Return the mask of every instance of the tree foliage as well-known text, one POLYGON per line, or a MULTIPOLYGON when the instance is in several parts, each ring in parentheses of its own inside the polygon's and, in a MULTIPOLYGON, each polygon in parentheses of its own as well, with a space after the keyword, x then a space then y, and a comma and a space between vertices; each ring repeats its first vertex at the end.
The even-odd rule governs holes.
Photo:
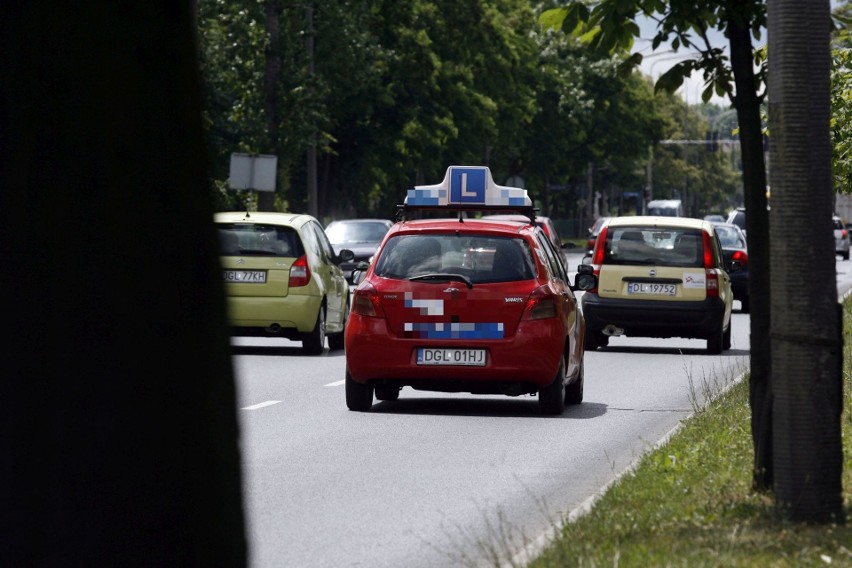
POLYGON ((240 205, 248 197, 225 190, 230 152, 273 153, 278 156, 278 207, 306 210, 306 149, 315 142, 318 156, 320 215, 325 218, 361 215, 390 215, 406 187, 440 178, 450 163, 489 164, 498 180, 521 174, 534 198, 546 208, 557 208, 563 217, 574 216, 590 162, 598 163, 596 185, 633 190, 643 187, 648 148, 665 136, 667 105, 639 73, 625 73, 622 58, 590 49, 576 38, 542 28, 530 3, 524 0, 414 0, 404 3, 387 0, 312 1, 312 20, 307 17, 306 5, 270 0, 260 3, 243 0, 198 0, 198 21, 211 156, 222 209, 240 205), (264 105, 270 77, 275 77, 275 107, 264 105), (552 185, 573 188, 567 193, 549 194, 552 185), (270 75, 270 63, 280 62, 278 75, 270 75), (269 32, 278 29, 278 43, 269 32), (307 44, 313 38, 313 57, 307 44))

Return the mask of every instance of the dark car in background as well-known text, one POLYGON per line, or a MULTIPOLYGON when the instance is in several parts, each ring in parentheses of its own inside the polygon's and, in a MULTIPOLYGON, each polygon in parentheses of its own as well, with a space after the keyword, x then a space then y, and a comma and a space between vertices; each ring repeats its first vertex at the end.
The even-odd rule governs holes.
POLYGON ((746 235, 737 225, 729 223, 714 223, 715 230, 720 242, 726 266, 732 268, 729 272, 731 279, 731 286, 735 301, 740 300, 742 313, 749 313, 748 270, 748 255, 746 235), (738 268, 733 266, 733 262, 738 263, 738 268))
MULTIPOLYGON (((565 248, 574 247, 573 243, 565 244, 562 242, 554 223, 549 217, 537 216, 535 218, 536 225, 540 227, 553 246, 559 253, 567 271, 568 267, 568 262, 565 248)), ((529 219, 523 215, 511 214, 493 214, 483 216, 482 219, 505 220, 524 222, 529 222, 529 219)))
POLYGON ((602 228, 612 218, 608 216, 603 216, 598 218, 592 226, 588 229, 589 235, 587 241, 586 252, 586 256, 591 256, 595 246, 596 239, 602 228))
POLYGON ((733 224, 737 226, 746 234, 746 211, 744 207, 738 207, 730 212, 727 219, 727 223, 733 224))
POLYGON ((374 218, 375 219, 346 219, 333 221, 325 228, 325 232, 336 253, 343 249, 351 250, 354 254, 354 260, 341 263, 340 267, 343 271, 348 282, 352 283, 353 272, 360 262, 369 262, 386 234, 392 225, 391 220, 374 218))

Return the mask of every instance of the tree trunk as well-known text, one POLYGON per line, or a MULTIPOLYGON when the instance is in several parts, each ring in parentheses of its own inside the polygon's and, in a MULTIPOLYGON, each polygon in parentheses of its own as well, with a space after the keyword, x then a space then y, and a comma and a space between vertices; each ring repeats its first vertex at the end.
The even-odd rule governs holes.
MULTIPOLYGON (((279 90, 281 69, 280 22, 282 8, 278 0, 267 0, 265 29, 267 34, 268 42, 265 52, 264 103, 264 111, 266 119, 267 129, 266 151, 274 155, 278 156, 280 114, 279 109, 279 90)), ((274 211, 275 192, 258 192, 258 211, 274 211)))
POLYGON ((82 3, 35 2, 0 4, 0 212, 4 270, 0 271, 0 296, 4 301, 4 355, 0 361, 0 557, 6 566, 240 566, 246 563, 235 396, 202 123, 200 88, 191 2, 123 3, 101 0, 82 3))
POLYGON ((755 90, 756 81, 753 66, 753 52, 750 23, 739 19, 737 10, 733 9, 742 0, 732 0, 728 27, 731 49, 731 63, 736 85, 736 95, 734 102, 739 122, 743 169, 744 199, 749 250, 750 346, 750 399, 752 438, 754 450, 753 487, 759 491, 769 490, 773 486, 771 413, 772 397, 769 332, 770 304, 769 220, 767 211, 766 176, 760 113, 760 100, 755 90))
POLYGON ((841 313, 837 302, 835 256, 832 234, 833 191, 831 174, 829 0, 771 0, 768 7, 771 158, 772 213, 770 217, 770 255, 773 273, 785 276, 771 280, 772 313, 770 322, 773 387, 773 446, 776 500, 780 511, 791 520, 813 522, 842 522, 843 509, 841 478, 842 452, 840 420, 842 399, 842 356, 841 313))

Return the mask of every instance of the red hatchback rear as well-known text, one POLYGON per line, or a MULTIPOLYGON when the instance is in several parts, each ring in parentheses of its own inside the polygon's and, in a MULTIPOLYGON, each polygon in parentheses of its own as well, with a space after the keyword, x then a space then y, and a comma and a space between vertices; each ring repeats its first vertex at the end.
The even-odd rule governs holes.
MULTIPOLYGON (((384 239, 362 283, 355 289, 351 313, 345 333, 347 406, 353 410, 368 410, 373 404, 373 393, 379 401, 397 400, 402 387, 433 391, 510 395, 537 394, 543 413, 560 414, 566 403, 580 403, 583 396, 584 322, 557 251, 534 223, 459 218, 407 220, 396 223, 384 239)), ((451 166, 444 182, 451 196, 454 177, 469 193, 481 183, 481 201, 498 189, 524 190, 494 186, 487 168, 451 166)), ((468 202, 463 205, 428 203, 425 208, 452 211, 473 209, 475 204, 468 202)), ((415 192, 424 188, 410 189, 406 211, 422 208, 415 192)), ((591 289, 597 279, 590 274, 578 275, 578 285, 591 289)), ((524 192, 524 208, 535 217, 524 192)))

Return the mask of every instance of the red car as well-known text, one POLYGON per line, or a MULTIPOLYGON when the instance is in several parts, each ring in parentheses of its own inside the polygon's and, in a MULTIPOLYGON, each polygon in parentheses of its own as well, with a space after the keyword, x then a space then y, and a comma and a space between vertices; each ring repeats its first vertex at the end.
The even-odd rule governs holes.
POLYGON ((345 334, 346 372, 346 402, 349 410, 366 411, 372 407, 374 394, 379 401, 397 401, 403 386, 418 390, 482 394, 537 395, 542 413, 561 414, 566 403, 581 403, 583 396, 584 374, 583 368, 585 323, 573 291, 595 287, 597 279, 592 273, 578 274, 575 286, 570 285, 558 252, 534 222, 535 212, 525 190, 495 185, 487 167, 451 166, 442 184, 411 188, 400 212, 405 218, 422 210, 439 211, 448 218, 398 221, 387 233, 361 283, 355 290, 345 334), (521 222, 464 218, 465 210, 522 211, 530 221, 521 222))

